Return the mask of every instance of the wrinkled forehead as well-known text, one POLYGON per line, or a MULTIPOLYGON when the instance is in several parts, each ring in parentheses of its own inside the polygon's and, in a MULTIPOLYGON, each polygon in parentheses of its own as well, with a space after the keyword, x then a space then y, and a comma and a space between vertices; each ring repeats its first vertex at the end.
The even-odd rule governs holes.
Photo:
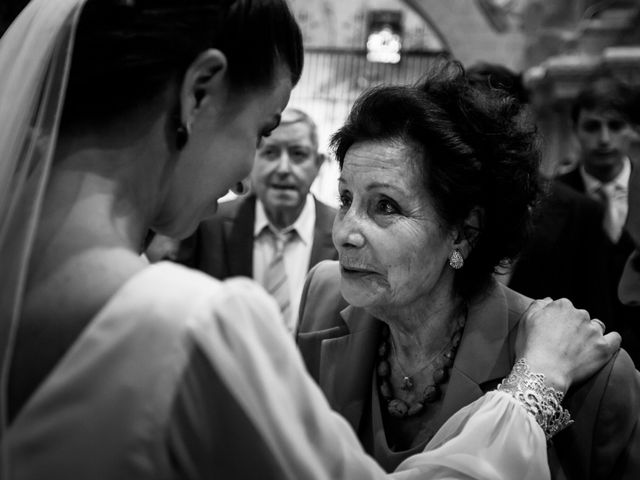
POLYGON ((302 132, 311 142, 314 148, 318 149, 317 127, 314 121, 305 113, 298 109, 289 107, 284 110, 282 114, 280 125, 276 131, 282 131, 286 129, 289 132, 296 131, 298 134, 302 132))
POLYGON ((310 146, 315 149, 312 132, 307 124, 301 121, 291 122, 286 122, 283 120, 277 128, 272 132, 270 136, 263 138, 263 146, 273 146, 277 145, 282 146, 310 146))

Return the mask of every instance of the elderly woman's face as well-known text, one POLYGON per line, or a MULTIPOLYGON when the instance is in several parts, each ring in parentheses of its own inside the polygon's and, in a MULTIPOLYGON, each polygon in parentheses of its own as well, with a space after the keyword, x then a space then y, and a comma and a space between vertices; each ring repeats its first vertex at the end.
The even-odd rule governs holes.
POLYGON ((367 141, 354 144, 346 153, 339 183, 341 206, 333 226, 333 240, 338 251, 341 268, 341 290, 344 297, 351 305, 376 309, 408 306, 427 295, 450 294, 453 274, 448 264, 448 257, 453 247, 455 234, 445 230, 423 185, 420 165, 422 153, 404 143, 388 141, 380 142, 367 141))

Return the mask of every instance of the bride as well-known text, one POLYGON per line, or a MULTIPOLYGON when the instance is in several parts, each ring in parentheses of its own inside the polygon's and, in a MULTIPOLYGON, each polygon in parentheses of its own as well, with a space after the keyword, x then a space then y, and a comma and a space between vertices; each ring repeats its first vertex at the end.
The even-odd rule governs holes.
MULTIPOLYGON (((148 229, 178 238, 188 236, 202 219, 216 211, 217 199, 250 172, 257 143, 278 125, 280 115, 302 70, 301 33, 283 0, 32 0, 0 40, 0 255, 3 272, 0 291, 1 417, 0 473, 3 479, 228 478, 326 479, 382 478, 387 475, 365 454, 347 423, 330 410, 322 394, 305 372, 301 359, 278 317, 278 309, 262 289, 245 278, 220 282, 169 262, 150 266, 139 256, 148 229)), ((402 463, 392 478, 547 478, 545 433, 535 420, 546 426, 563 412, 558 404, 533 416, 531 406, 521 402, 520 383, 510 390, 490 393, 453 417, 422 452, 402 463)), ((617 333, 604 336, 599 324, 566 303, 546 300, 533 303, 525 320, 520 355, 528 359, 532 369, 565 386, 585 379, 606 362, 621 343, 617 333), (558 325, 571 336, 559 335, 558 325)), ((552 383, 535 392, 541 402, 553 398, 552 383)))

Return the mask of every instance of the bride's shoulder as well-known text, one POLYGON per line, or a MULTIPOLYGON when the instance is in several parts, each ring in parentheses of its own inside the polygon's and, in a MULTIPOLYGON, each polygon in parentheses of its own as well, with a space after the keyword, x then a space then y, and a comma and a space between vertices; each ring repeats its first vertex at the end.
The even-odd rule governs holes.
POLYGON ((150 266, 132 278, 112 300, 114 304, 122 306, 135 317, 141 319, 146 326, 155 329, 163 327, 170 330, 187 331, 199 331, 210 328, 212 323, 236 322, 278 324, 279 311, 273 299, 256 283, 252 279, 239 277, 220 281, 202 272, 170 262, 161 262, 150 266))

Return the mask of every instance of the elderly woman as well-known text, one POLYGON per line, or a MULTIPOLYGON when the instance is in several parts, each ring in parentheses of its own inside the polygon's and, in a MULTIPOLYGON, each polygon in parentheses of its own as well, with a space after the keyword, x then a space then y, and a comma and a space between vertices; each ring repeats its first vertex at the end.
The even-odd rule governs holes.
MULTIPOLYGON (((419 87, 385 86, 366 93, 355 105, 345 126, 334 135, 333 146, 341 168, 339 187, 341 206, 334 223, 333 236, 340 262, 324 262, 310 272, 303 294, 297 340, 308 368, 325 393, 332 407, 344 415, 357 432, 366 450, 389 472, 414 452, 420 451, 443 423, 457 410, 473 401, 505 377, 514 361, 515 335, 522 316, 531 300, 493 281, 493 272, 505 261, 516 256, 526 236, 537 193, 538 152, 534 129, 526 122, 516 99, 470 87, 462 68, 454 63, 439 63, 419 87)), ((567 403, 577 422, 556 437, 548 458, 553 478, 640 478, 640 429, 638 425, 639 379, 627 354, 623 351, 593 379, 573 392, 567 403)))

